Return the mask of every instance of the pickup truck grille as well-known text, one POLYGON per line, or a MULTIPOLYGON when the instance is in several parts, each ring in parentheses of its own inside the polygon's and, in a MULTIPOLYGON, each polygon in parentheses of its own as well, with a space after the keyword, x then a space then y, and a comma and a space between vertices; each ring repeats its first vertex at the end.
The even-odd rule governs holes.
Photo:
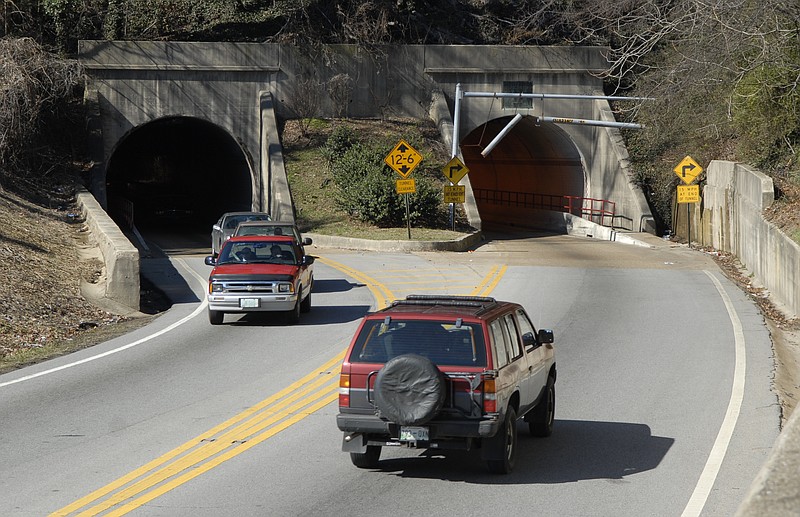
POLYGON ((277 282, 267 281, 269 282, 222 282, 224 292, 233 294, 238 293, 244 294, 253 293, 277 293, 277 282))

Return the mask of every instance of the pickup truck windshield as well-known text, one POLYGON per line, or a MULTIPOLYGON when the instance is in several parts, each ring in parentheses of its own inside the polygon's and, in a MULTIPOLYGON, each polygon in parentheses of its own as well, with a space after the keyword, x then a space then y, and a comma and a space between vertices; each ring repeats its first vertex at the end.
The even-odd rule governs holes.
POLYGON ((238 242, 228 242, 221 252, 217 262, 219 264, 244 263, 255 263, 282 264, 293 265, 297 263, 299 252, 290 242, 268 242, 262 241, 252 242, 240 241, 238 242))
POLYGON ((479 324, 462 324, 458 327, 454 321, 406 320, 392 319, 388 325, 382 320, 368 320, 361 329, 350 357, 350 363, 383 363, 399 355, 408 354, 416 354, 426 357, 435 364, 445 366, 486 366, 486 355, 482 329, 479 324))

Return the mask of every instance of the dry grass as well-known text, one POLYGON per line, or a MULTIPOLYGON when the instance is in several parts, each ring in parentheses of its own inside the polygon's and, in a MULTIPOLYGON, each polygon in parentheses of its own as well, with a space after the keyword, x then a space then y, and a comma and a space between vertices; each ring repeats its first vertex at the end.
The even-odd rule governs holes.
POLYGON ((83 298, 80 292, 80 281, 96 281, 100 272, 100 264, 79 260, 79 248, 87 245, 85 228, 76 213, 68 208, 57 210, 46 209, 32 204, 8 192, 0 190, 0 269, 0 298, 3 307, 0 317, 0 371, 7 370, 10 366, 32 362, 43 356, 49 356, 70 345, 75 337, 89 330, 119 323, 120 318, 99 309, 83 298))

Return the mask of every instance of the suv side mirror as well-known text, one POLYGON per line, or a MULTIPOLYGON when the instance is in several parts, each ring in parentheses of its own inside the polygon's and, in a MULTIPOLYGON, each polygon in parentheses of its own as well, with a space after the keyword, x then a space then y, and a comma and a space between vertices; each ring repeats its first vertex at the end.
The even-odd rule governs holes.
POLYGON ((548 343, 554 343, 554 335, 552 330, 548 329, 540 329, 538 332, 538 339, 539 343, 543 344, 548 343))
POLYGON ((521 336, 522 338, 523 346, 526 348, 539 346, 533 333, 527 332, 521 336))
POLYGON ((309 238, 305 237, 307 238, 303 238, 302 242, 304 246, 311 245, 313 241, 311 240, 313 239, 309 238))
POLYGON ((215 266, 217 261, 213 256, 206 256, 204 262, 206 265, 211 266, 215 266))
POLYGON ((314 263, 315 259, 313 256, 308 255, 304 255, 301 262, 302 265, 310 265, 314 263))
POLYGON ((219 231, 221 230, 221 227, 217 224, 216 224, 212 226, 212 230, 219 231))

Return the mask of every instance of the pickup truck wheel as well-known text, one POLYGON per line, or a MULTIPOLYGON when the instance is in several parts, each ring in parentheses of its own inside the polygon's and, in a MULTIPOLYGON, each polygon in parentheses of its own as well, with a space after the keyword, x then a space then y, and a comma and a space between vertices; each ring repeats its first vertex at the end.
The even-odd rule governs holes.
POLYGON ((499 431, 496 440, 492 440, 492 446, 501 447, 503 458, 498 460, 488 460, 487 465, 490 472, 498 474, 507 474, 512 473, 515 461, 517 444, 516 417, 516 413, 513 407, 509 406, 507 410, 503 428, 499 431))
POLYGON ((435 417, 443 407, 446 394, 446 382, 443 373, 427 358, 414 354, 405 354, 390 359, 377 374, 374 387, 374 402, 381 417, 400 425, 417 425, 426 423, 435 417))
POLYGON ((311 292, 309 292, 305 299, 302 302, 300 308, 301 312, 306 313, 310 312, 311 310, 312 305, 311 298, 311 292))
POLYGON ((289 310, 286 315, 287 321, 290 324, 296 324, 300 321, 301 303, 299 296, 293 309, 289 310))
POLYGON ((211 325, 219 325, 223 323, 224 313, 220 311, 209 310, 208 313, 209 321, 211 325))
POLYGON ((350 453, 351 462, 358 468, 377 468, 379 459, 381 452, 381 446, 366 446, 366 453, 350 453))
POLYGON ((546 390, 542 400, 533 410, 528 424, 530 433, 536 437, 548 437, 552 435, 554 423, 555 405, 555 387, 551 377, 549 377, 546 390))

